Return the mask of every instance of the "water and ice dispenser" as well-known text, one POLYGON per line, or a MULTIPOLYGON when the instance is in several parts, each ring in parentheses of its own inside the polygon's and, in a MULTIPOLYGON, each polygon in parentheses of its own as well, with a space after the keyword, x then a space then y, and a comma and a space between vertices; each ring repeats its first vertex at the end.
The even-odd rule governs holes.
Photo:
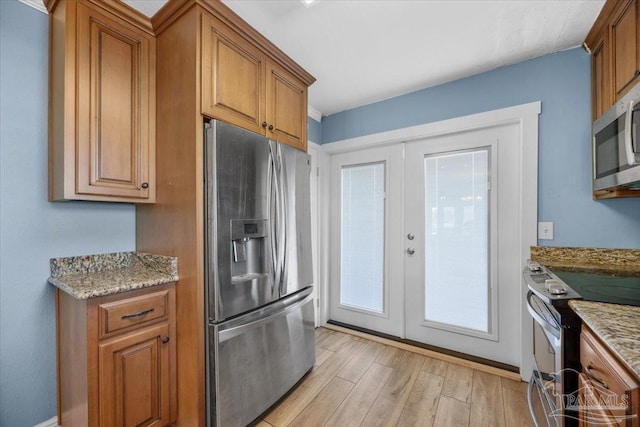
POLYGON ((268 236, 267 232, 268 224, 266 219, 261 220, 231 220, 231 227, 232 252, 231 261, 231 269, 232 283, 237 284, 244 282, 255 280, 266 280, 269 276, 270 271, 267 257, 268 251, 268 236))

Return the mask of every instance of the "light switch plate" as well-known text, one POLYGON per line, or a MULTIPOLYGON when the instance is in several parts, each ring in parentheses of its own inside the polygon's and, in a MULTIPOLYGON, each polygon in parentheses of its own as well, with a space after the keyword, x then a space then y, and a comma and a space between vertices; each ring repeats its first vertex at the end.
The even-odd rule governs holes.
POLYGON ((541 240, 553 240, 553 222, 539 222, 538 225, 538 239, 541 240))

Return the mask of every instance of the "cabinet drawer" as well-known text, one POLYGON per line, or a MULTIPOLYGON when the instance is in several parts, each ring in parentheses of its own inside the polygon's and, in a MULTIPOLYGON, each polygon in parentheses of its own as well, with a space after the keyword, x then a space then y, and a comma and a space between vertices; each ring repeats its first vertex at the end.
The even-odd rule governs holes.
POLYGON ((164 290, 134 297, 101 304, 99 306, 99 339, 132 326, 167 318, 167 311, 169 291, 164 290))
POLYGON ((629 418, 632 414, 637 414, 639 403, 639 385, 637 381, 618 360, 599 340, 590 329, 583 326, 580 343, 580 356, 583 372, 588 378, 602 400, 608 403, 606 408, 620 426, 637 426, 638 418, 629 418))

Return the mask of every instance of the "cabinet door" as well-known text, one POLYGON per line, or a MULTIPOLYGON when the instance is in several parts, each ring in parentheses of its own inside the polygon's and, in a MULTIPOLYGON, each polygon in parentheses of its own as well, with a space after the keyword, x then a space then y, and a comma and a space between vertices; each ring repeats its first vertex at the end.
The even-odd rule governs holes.
POLYGON ((594 120, 602 114, 613 104, 611 86, 610 72, 611 68, 611 64, 609 52, 609 28, 605 28, 602 36, 596 43, 592 51, 592 114, 594 120))
POLYGON ((138 199, 133 201, 153 201, 155 193, 154 183, 155 171, 155 145, 152 139, 154 134, 155 90, 155 42, 152 36, 114 16, 94 10, 82 4, 78 4, 77 15, 77 111, 76 194, 100 195, 138 199))
POLYGON ((638 41, 638 4, 637 0, 628 0, 623 2, 611 26, 612 48, 614 76, 614 84, 616 99, 619 99, 632 85, 640 75, 640 55, 638 41))
POLYGON ((202 54, 202 106, 203 114, 225 121, 258 133, 264 134, 263 124, 264 118, 264 98, 265 90, 264 79, 265 59, 261 52, 238 34, 233 32, 215 18, 203 15, 202 54))
POLYGON ((284 143, 305 151, 307 150, 307 86, 281 67, 270 62, 267 71, 267 120, 268 126, 267 137, 284 143))
POLYGON ((604 399, 600 397, 591 381, 583 374, 579 374, 579 388, 578 392, 579 396, 579 427, 618 427, 619 425, 615 419, 603 406, 604 399))
POLYGON ((100 395, 99 400, 100 425, 105 426, 131 427, 136 426, 164 426, 170 422, 170 361, 169 325, 166 323, 124 335, 119 338, 99 344, 99 371, 100 395))

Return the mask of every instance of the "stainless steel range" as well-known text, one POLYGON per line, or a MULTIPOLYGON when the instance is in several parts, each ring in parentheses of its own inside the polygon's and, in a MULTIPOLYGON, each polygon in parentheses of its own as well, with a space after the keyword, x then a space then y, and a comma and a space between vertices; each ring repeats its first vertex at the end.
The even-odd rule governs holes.
POLYGON ((640 277, 619 277, 608 275, 550 269, 530 261, 523 271, 523 277, 528 288, 527 299, 527 307, 533 318, 534 369, 529 384, 529 407, 536 426, 562 427, 578 425, 578 416, 574 401, 578 388, 578 374, 581 370, 579 359, 579 341, 581 320, 568 305, 570 300, 577 299, 640 306, 640 277))
POLYGON ((536 263, 530 262, 523 272, 523 277, 529 289, 527 296, 527 307, 533 318, 533 336, 534 368, 529 384, 528 394, 530 411, 536 426, 566 426, 577 425, 577 413, 566 409, 565 397, 577 389, 579 366, 579 344, 580 322, 579 318, 568 305, 568 300, 582 297, 549 271, 536 263))

